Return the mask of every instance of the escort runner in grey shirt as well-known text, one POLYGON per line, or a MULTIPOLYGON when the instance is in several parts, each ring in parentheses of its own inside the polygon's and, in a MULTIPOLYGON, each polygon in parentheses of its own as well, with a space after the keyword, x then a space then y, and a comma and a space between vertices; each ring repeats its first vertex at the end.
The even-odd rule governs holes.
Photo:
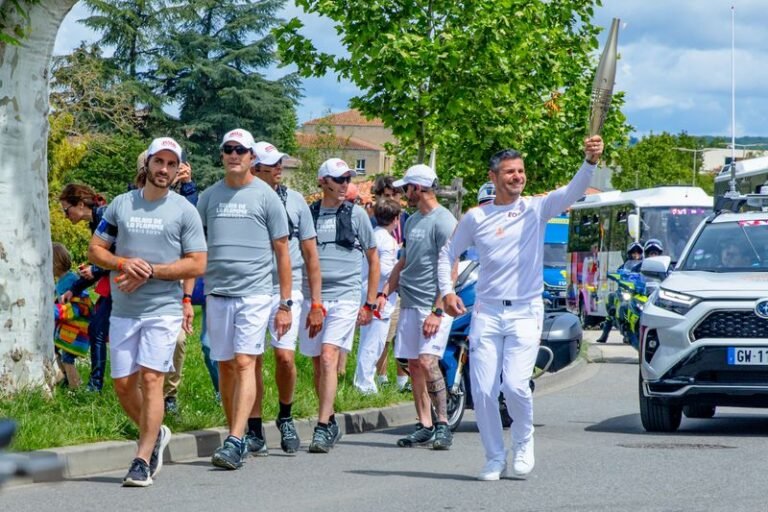
MULTIPOLYGON (((373 231, 369 217, 361 207, 354 204, 352 214, 352 225, 362 249, 348 249, 335 243, 336 233, 336 208, 320 208, 317 224, 317 239, 322 281, 322 300, 351 300, 360 302, 362 259, 366 250, 376 247, 373 231)), ((303 283, 303 293, 305 297, 309 297, 309 287, 306 278, 303 283)))
POLYGON ((442 206, 438 206, 425 215, 418 211, 411 215, 406 222, 404 233, 405 242, 402 249, 406 262, 400 274, 398 290, 401 298, 401 307, 432 308, 438 295, 437 263, 440 251, 452 234, 457 222, 449 210, 442 206))
MULTIPOLYGON (((290 217, 294 232, 289 234, 289 252, 292 270, 292 289, 298 290, 302 289, 302 282, 304 263, 299 241, 309 240, 316 237, 316 232, 313 223, 312 215, 306 202, 301 194, 291 189, 286 189, 287 194, 285 208, 286 213, 290 217)), ((272 272, 273 294, 279 294, 280 292, 276 261, 273 254, 273 267, 272 272)))
POLYGON ((272 250, 271 241, 288 236, 288 226, 285 210, 277 194, 261 180, 254 180, 246 186, 236 189, 231 188, 222 180, 205 190, 200 197, 197 207, 208 237, 208 264, 205 276, 205 293, 230 297, 240 297, 272 294, 272 250), (248 276, 248 280, 241 277, 248 276))
MULTIPOLYGON (((202 225, 195 209, 185 198, 171 191, 163 198, 157 201, 146 201, 141 190, 135 190, 116 197, 108 207, 94 235, 115 245, 115 255, 124 258, 139 257, 151 264, 164 264, 176 261, 184 254, 207 251, 202 225)), ((130 294, 123 293, 118 286, 112 286, 111 292, 113 300, 112 315, 125 318, 141 318, 167 315, 182 316, 182 287, 178 280, 169 281, 150 278, 146 283, 130 294)), ((119 271, 111 271, 111 279, 118 275, 119 271)))

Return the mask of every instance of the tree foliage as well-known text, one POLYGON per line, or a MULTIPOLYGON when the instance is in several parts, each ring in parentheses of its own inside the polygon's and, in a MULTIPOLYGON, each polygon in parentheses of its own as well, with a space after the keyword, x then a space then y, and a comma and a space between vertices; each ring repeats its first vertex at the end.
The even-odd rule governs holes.
MULTIPOLYGON (((515 147, 524 154, 529 175, 529 191, 538 192, 567 181, 583 157, 582 147, 588 115, 589 95, 599 28, 590 23, 597 0, 566 0, 555 2, 528 0, 479 0, 472 2, 455 2, 451 0, 397 0, 332 2, 320 0, 296 0, 305 11, 333 19, 347 55, 337 56, 318 51, 310 39, 301 34, 302 22, 294 18, 277 31, 279 49, 285 61, 297 64, 302 75, 319 75, 331 71, 351 81, 363 91, 350 102, 368 116, 381 118, 399 140, 398 167, 425 161, 433 147, 438 151, 438 172, 444 181, 457 176, 464 177, 469 189, 485 180, 488 157, 500 148, 515 147)), ((603 135, 610 147, 623 144, 629 128, 619 110, 624 100, 617 95, 603 135)))
POLYGON ((664 185, 679 185, 690 186, 694 183, 709 193, 713 192, 713 176, 699 173, 703 163, 703 153, 696 153, 696 172, 694 176, 694 154, 677 148, 701 149, 700 139, 683 132, 675 136, 663 131, 661 134, 652 134, 643 138, 633 145, 619 151, 616 162, 617 166, 612 177, 612 184, 614 188, 622 190, 632 190, 648 188, 664 185))
POLYGON ((128 78, 126 74, 117 67, 111 59, 105 59, 99 46, 83 43, 70 54, 56 57, 53 63, 50 102, 54 110, 65 112, 72 116, 71 134, 81 135, 93 132, 131 134, 136 133, 143 124, 143 120, 133 101, 137 94, 136 83, 128 78))
POLYGON ((295 103, 300 94, 298 76, 292 73, 272 81, 265 76, 266 69, 275 63, 274 38, 269 30, 277 24, 276 12, 284 5, 284 0, 263 0, 258 2, 206 0, 194 0, 178 11, 179 21, 168 27, 161 44, 155 77, 158 91, 179 105, 181 129, 188 138, 191 159, 197 170, 197 176, 205 180, 211 170, 220 168, 218 145, 223 134, 236 127, 242 127, 252 132, 256 140, 267 139, 288 152, 295 148, 294 131, 296 126, 295 103))

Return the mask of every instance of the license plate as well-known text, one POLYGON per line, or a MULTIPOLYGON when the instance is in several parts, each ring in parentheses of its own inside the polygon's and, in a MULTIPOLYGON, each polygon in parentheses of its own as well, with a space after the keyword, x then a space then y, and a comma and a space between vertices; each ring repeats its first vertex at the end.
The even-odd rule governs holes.
POLYGON ((735 347, 728 347, 727 358, 727 363, 730 365, 768 365, 768 348, 735 347))

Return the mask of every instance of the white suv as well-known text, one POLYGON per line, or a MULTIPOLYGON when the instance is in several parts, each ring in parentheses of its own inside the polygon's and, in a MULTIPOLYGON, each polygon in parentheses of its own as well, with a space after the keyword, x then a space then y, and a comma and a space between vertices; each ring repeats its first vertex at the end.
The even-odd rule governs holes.
MULTIPOLYGON (((683 412, 688 418, 708 418, 714 416, 716 406, 768 407, 768 212, 714 214, 701 223, 689 241, 675 268, 651 296, 643 311, 640 322, 640 364, 639 397, 642 424, 647 431, 673 432, 679 428, 683 412)), ((648 277, 666 275, 669 258, 657 257, 644 261, 641 271, 648 277)))

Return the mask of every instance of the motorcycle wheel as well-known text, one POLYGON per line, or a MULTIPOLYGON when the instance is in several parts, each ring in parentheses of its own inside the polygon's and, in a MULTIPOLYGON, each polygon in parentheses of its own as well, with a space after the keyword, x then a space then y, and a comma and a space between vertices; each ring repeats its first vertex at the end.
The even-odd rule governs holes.
MULTIPOLYGON (((457 393, 448 392, 446 397, 447 405, 446 411, 448 426, 452 432, 456 430, 461 422, 466 408, 466 394, 464 380, 462 379, 459 385, 459 389, 457 393)), ((438 421, 433 407, 432 412, 433 421, 438 421)))

